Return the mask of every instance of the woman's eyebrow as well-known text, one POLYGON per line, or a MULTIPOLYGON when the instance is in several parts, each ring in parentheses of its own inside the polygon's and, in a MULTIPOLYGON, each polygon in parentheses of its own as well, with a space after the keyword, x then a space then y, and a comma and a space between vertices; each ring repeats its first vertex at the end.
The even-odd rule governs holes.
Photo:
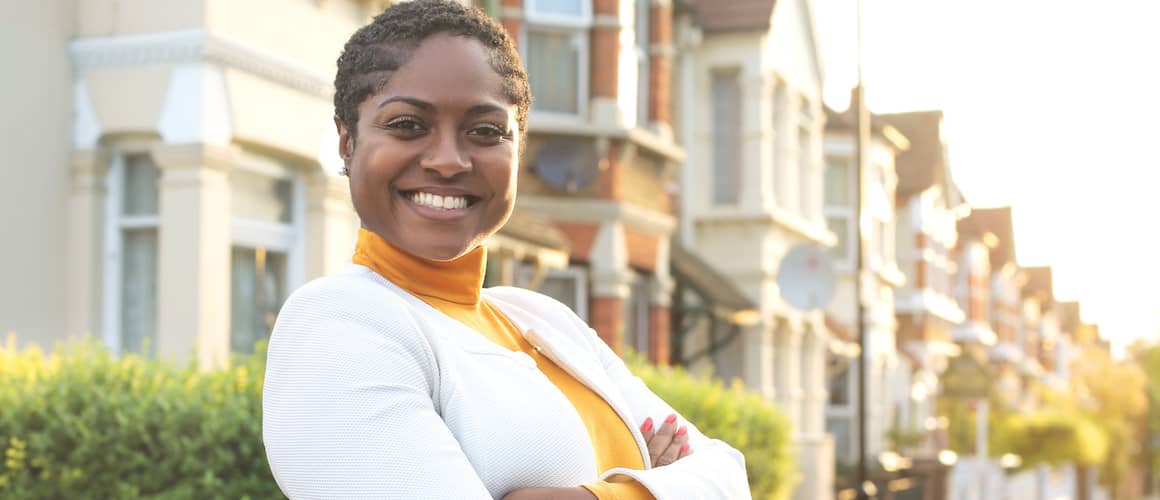
POLYGON ((479 104, 468 109, 466 114, 475 115, 497 112, 507 113, 507 109, 501 106, 494 104, 479 104))
POLYGON ((393 96, 382 101, 377 107, 381 108, 393 102, 402 102, 427 111, 432 111, 436 108, 433 104, 413 97, 401 96, 393 96))

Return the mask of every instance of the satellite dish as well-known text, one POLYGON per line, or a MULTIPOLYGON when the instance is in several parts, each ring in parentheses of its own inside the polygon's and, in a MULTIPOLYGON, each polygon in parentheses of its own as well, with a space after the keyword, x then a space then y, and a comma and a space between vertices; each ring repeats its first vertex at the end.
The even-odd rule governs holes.
POLYGON ((577 192, 591 185, 598 172, 594 141, 567 138, 545 140, 538 150, 533 164, 534 171, 546 182, 556 188, 571 193, 577 192))
POLYGON ((808 311, 824 307, 831 301, 835 290, 836 280, 830 250, 811 243, 803 243, 794 246, 783 258, 779 266, 776 279, 782 298, 788 303, 799 310, 808 311))

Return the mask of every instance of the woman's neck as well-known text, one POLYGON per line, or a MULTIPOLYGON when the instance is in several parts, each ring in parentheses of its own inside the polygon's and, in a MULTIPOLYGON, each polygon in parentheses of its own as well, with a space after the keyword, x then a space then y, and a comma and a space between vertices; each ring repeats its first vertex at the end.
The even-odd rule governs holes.
POLYGON ((361 228, 352 261, 357 264, 366 266, 407 291, 418 296, 467 305, 479 304, 486 266, 486 249, 481 245, 454 259, 446 261, 433 260, 411 254, 390 243, 374 232, 361 228))

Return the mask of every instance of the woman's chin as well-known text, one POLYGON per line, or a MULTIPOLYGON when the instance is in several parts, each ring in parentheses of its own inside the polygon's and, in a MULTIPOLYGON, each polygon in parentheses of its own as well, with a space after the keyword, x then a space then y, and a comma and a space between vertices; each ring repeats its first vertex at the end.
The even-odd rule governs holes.
POLYGON ((415 255, 429 260, 444 261, 454 260, 475 248, 479 238, 449 238, 444 235, 432 236, 424 238, 417 238, 409 243, 404 249, 415 255))

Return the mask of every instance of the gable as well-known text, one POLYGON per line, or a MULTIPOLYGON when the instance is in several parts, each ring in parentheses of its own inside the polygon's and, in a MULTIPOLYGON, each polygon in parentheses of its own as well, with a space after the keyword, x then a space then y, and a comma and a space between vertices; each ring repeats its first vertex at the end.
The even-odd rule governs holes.
POLYGON ((809 0, 784 0, 777 3, 774 9, 771 30, 769 34, 767 49, 770 66, 774 67, 781 74, 803 86, 820 89, 823 79, 823 63, 812 11, 809 0))

